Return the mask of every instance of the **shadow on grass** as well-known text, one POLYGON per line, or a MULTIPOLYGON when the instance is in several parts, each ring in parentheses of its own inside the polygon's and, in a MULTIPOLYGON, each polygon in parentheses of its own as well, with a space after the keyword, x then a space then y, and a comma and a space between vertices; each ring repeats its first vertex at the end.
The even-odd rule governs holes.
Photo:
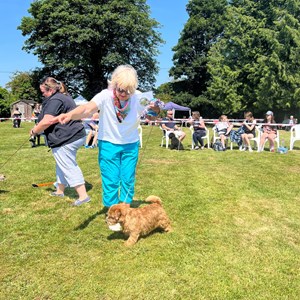
POLYGON ((82 230, 89 226, 90 223, 94 220, 100 215, 106 213, 102 211, 104 210, 103 209, 95 213, 89 217, 82 223, 73 229, 76 231, 81 230, 82 230))
MULTIPOLYGON (((128 236, 124 234, 120 231, 121 232, 114 232, 107 237, 107 240, 127 240, 128 236)), ((166 232, 163 229, 159 228, 156 229, 146 235, 141 236, 139 239, 140 240, 148 237, 154 234, 159 233, 161 234, 166 232)))
MULTIPOLYGON (((84 229, 93 221, 99 216, 103 214, 107 214, 109 208, 107 207, 103 207, 101 210, 88 217, 85 221, 73 229, 76 231, 78 230, 82 230, 84 229)), ((134 200, 133 202, 132 200, 131 207, 133 208, 137 208, 141 205, 144 204, 148 204, 150 203, 143 200, 134 200)))
POLYGON ((6 190, 0 190, 0 194, 8 193, 8 191, 6 190))
MULTIPOLYGON (((64 194, 69 197, 72 198, 77 199, 78 197, 78 196, 74 188, 69 188, 68 186, 65 190, 64 194)), ((93 185, 91 183, 87 182, 85 184, 86 187, 86 191, 89 192, 93 187, 93 185)), ((50 192, 54 192, 55 191, 55 187, 54 186, 52 187, 48 187, 46 190, 50 192)))

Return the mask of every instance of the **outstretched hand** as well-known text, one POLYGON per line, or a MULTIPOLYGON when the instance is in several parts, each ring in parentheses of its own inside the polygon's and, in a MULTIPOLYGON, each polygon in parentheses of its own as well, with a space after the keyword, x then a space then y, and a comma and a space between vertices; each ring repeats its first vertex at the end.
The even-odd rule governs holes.
POLYGON ((62 114, 54 118, 53 119, 51 122, 53 124, 57 123, 64 124, 69 123, 67 122, 71 121, 71 117, 67 114, 62 114))

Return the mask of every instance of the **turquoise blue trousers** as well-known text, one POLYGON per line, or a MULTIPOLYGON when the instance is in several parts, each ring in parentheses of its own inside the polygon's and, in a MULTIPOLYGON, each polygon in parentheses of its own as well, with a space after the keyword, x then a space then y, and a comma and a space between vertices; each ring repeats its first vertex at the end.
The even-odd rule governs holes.
POLYGON ((104 206, 109 207, 120 202, 131 203, 134 195, 134 189, 136 169, 138 158, 139 142, 121 145, 99 140, 98 143, 99 150, 98 159, 102 182, 102 189, 103 191, 102 198, 104 206))

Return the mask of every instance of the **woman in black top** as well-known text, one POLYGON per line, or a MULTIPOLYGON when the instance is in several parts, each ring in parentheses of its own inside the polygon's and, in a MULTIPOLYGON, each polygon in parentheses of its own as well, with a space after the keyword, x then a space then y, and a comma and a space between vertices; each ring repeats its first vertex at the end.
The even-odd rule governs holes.
POLYGON ((77 149, 84 144, 85 138, 85 131, 81 121, 71 121, 66 124, 59 124, 61 123, 51 124, 54 118, 62 113, 66 113, 77 107, 74 101, 68 94, 65 85, 61 82, 51 77, 47 77, 40 85, 40 90, 45 98, 42 105, 42 109, 38 118, 38 123, 29 133, 34 136, 44 131, 48 145, 51 149, 56 162, 56 180, 58 184, 57 191, 50 194, 53 196, 58 196, 63 197, 65 188, 67 186, 74 187, 79 197, 73 204, 73 205, 77 206, 90 201, 90 198, 87 194, 85 186, 85 182, 81 170, 77 164, 76 159, 77 149))
POLYGON ((190 122, 193 127, 194 131, 192 137, 194 142, 195 148, 193 149, 197 150, 199 149, 198 142, 200 143, 201 150, 202 149, 204 149, 203 137, 206 136, 206 129, 205 124, 203 120, 200 116, 200 112, 196 111, 192 113, 192 119, 190 122))

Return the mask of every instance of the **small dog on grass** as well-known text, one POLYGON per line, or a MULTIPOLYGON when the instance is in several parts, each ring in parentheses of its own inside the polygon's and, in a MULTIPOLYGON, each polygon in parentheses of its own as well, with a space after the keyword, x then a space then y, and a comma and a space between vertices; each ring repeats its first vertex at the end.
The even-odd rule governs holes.
POLYGON ((0 175, 0 181, 4 181, 6 179, 5 175, 1 174, 0 175))
POLYGON ((154 230, 160 228, 167 232, 171 231, 170 221, 165 211, 162 206, 162 202, 160 198, 152 195, 145 200, 152 203, 151 204, 138 208, 131 208, 124 203, 113 205, 108 211, 106 219, 106 223, 111 227, 117 224, 120 224, 120 229, 123 233, 129 237, 125 242, 125 246, 131 246, 135 244, 138 240, 140 236, 144 236, 148 234, 154 230))
POLYGON ((184 148, 182 144, 179 140, 175 135, 173 132, 169 134, 169 139, 171 140, 170 149, 173 150, 184 150, 184 148))

